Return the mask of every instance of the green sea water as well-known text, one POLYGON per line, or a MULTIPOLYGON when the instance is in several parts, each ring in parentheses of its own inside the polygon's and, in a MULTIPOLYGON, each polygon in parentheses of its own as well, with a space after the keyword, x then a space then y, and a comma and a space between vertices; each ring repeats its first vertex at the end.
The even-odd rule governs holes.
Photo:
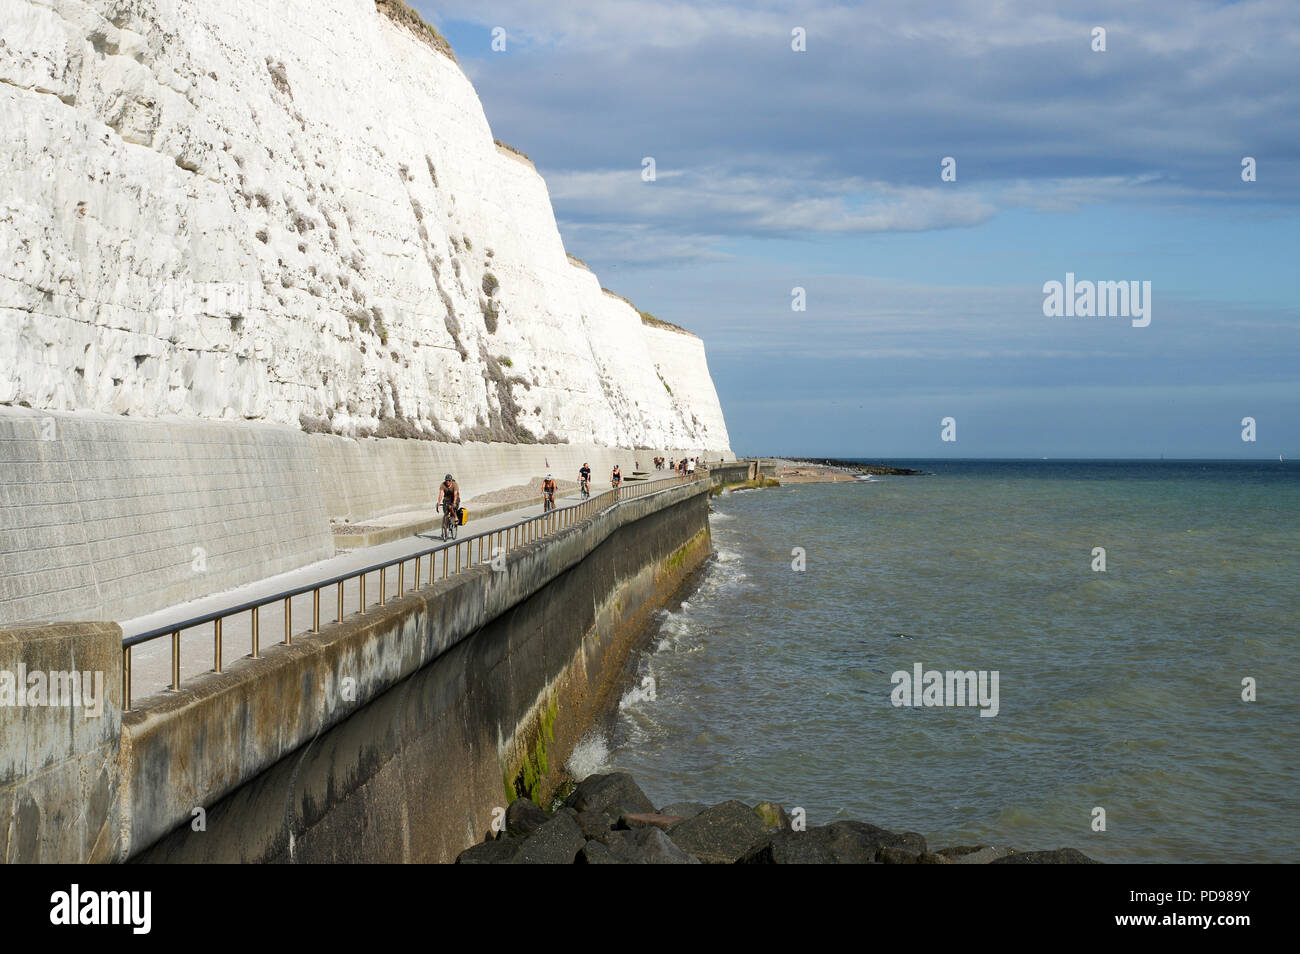
POLYGON ((577 757, 633 773, 655 802, 775 799, 806 810, 810 826, 848 817, 926 835, 932 846, 993 843, 1032 849, 1074 846, 1103 861, 1295 861, 1300 843, 1300 638, 1300 466, 1275 462, 900 462, 933 475, 876 479, 868 483, 803 485, 725 494, 713 501, 714 560, 684 604, 663 615, 611 732, 583 748, 577 757), (894 706, 892 673, 924 669, 998 671, 998 714, 983 718, 975 706, 894 706), (1243 679, 1257 684, 1257 700, 1243 701, 1243 679), (1094 570, 1096 547, 1105 548, 1106 571, 1094 570), (807 569, 793 569, 798 547, 807 569))

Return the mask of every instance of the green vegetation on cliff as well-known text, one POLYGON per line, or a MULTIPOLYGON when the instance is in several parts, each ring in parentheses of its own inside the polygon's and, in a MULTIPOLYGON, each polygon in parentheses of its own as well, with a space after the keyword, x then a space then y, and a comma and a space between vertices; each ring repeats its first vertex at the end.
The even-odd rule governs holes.
POLYGON ((395 22, 410 30, 439 52, 458 63, 450 44, 440 32, 423 20, 419 13, 402 0, 376 0, 376 8, 395 22))

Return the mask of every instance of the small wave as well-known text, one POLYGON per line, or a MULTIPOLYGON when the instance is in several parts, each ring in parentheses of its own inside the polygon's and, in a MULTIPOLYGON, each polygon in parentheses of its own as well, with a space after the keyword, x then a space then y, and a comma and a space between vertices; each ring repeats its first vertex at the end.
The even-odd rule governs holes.
POLYGON ((734 515, 727 514, 716 511, 712 511, 709 516, 712 521, 724 522, 733 520, 735 519, 734 515))
POLYGON ((602 771, 608 767, 610 753, 607 741, 599 732, 586 735, 576 744, 565 766, 566 770, 573 778, 580 780, 602 771))

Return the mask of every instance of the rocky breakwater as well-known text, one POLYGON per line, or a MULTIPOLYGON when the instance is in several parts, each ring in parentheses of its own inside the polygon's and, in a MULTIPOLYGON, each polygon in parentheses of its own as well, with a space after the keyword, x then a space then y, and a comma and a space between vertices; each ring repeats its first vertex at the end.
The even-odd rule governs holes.
POLYGON ((922 835, 914 832, 895 833, 863 822, 845 820, 797 831, 785 809, 770 801, 751 806, 733 799, 710 806, 685 801, 657 808, 626 773, 592 775, 580 783, 553 813, 524 798, 512 802, 505 811, 503 830, 460 854, 457 864, 985 864, 1098 863, 1074 848, 1021 852, 1009 847, 966 846, 931 849, 922 835))
POLYGON ((872 464, 855 461, 827 458, 816 458, 814 459, 795 459, 790 462, 796 464, 812 465, 854 475, 887 476, 924 476, 928 473, 918 469, 896 467, 880 464, 872 464))

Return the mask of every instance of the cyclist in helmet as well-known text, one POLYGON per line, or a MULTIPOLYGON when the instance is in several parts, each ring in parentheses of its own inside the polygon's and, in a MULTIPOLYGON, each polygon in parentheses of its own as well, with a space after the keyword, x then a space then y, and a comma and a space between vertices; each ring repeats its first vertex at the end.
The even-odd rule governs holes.
POLYGON ((445 477, 440 487, 440 500, 434 510, 443 510, 451 512, 458 512, 461 501, 459 486, 449 472, 445 477))

